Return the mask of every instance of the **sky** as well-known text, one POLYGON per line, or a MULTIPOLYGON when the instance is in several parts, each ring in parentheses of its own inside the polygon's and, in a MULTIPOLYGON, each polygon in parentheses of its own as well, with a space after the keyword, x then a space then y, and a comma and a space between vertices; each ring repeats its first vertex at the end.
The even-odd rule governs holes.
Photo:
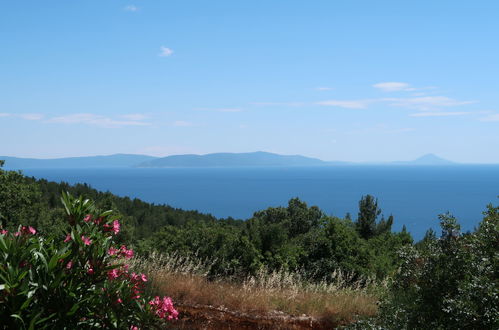
POLYGON ((283 154, 297 154, 329 160, 365 162, 376 161, 409 160, 430 153, 458 162, 499 164, 499 0, 449 1, 420 0, 416 1, 358 0, 331 1, 255 0, 250 1, 134 0, 63 0, 41 1, 6 0, 1 2, 0 23, 0 155, 24 157, 48 158, 126 153, 160 156, 195 153, 268 151, 283 154))

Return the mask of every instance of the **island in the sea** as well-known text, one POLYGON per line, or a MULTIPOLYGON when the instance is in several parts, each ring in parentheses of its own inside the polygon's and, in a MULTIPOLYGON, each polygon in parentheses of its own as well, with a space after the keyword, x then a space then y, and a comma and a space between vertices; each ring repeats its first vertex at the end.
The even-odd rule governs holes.
POLYGON ((317 158, 313 158, 300 155, 284 155, 268 152, 259 151, 244 153, 213 153, 202 155, 193 154, 175 155, 163 157, 156 157, 144 155, 126 154, 118 154, 103 156, 76 157, 49 159, 24 158, 4 156, 0 156, 5 162, 6 169, 51 168, 104 168, 125 167, 172 168, 185 167, 189 168, 198 167, 285 167, 301 166, 303 167, 320 166, 376 165, 457 165, 457 163, 441 158, 433 154, 428 154, 411 161, 378 162, 362 163, 339 161, 325 161, 317 158))

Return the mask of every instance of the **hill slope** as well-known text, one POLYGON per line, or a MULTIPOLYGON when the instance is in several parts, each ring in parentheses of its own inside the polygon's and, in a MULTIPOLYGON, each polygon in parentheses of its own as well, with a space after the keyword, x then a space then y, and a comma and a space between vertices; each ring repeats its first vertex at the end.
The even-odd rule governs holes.
POLYGON ((318 159, 306 157, 298 155, 281 155, 265 152, 252 152, 250 153, 217 153, 202 155, 176 155, 152 160, 141 163, 138 167, 247 167, 270 166, 323 166, 328 165, 328 163, 318 159))
POLYGON ((410 165, 448 165, 457 164, 457 163, 444 159, 433 154, 426 154, 414 160, 410 161, 403 161, 393 162, 393 164, 410 165))
POLYGON ((115 155, 101 156, 77 157, 50 159, 40 159, 0 156, 0 159, 5 160, 5 169, 11 169, 43 168, 79 168, 130 167, 143 162, 157 158, 152 156, 128 154, 113 154, 115 155))

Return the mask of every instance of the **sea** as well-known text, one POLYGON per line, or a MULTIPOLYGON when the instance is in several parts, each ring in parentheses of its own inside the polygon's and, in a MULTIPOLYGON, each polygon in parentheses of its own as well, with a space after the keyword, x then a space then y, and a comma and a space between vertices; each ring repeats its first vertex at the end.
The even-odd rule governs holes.
POLYGON ((317 205, 325 214, 343 217, 349 212, 355 221, 358 213, 358 203, 362 196, 369 194, 375 196, 384 216, 394 215, 394 230, 399 231, 404 224, 416 240, 421 239, 430 227, 440 233, 438 215, 449 212, 458 219, 463 231, 473 230, 482 218, 488 204, 499 205, 499 165, 421 166, 363 166, 260 168, 114 168, 84 169, 24 169, 23 174, 59 182, 86 183, 96 189, 157 204, 167 204, 173 207, 188 210, 196 210, 222 218, 249 219, 255 211, 271 207, 286 206, 289 199, 298 197, 310 206, 317 205))

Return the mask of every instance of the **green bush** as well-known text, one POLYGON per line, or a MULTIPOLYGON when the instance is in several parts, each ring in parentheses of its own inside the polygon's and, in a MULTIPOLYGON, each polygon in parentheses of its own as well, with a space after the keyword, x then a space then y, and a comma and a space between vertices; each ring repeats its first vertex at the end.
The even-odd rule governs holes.
POLYGON ((42 237, 32 226, 19 226, 19 230, 13 234, 2 228, 0 236, 0 326, 11 329, 70 328, 91 328, 95 327, 129 329, 135 329, 157 324, 160 319, 169 320, 177 317, 178 313, 174 308, 171 299, 167 297, 148 299, 144 296, 148 277, 143 274, 137 274, 128 269, 126 260, 133 257, 133 251, 125 246, 117 247, 113 246, 113 242, 120 229, 120 222, 113 217, 111 210, 98 214, 92 202, 81 198, 76 199, 67 194, 63 194, 63 203, 68 217, 66 237, 42 237))
POLYGON ((474 232, 461 235, 459 225, 454 217, 447 215, 440 216, 442 232, 441 239, 427 237, 422 245, 418 248, 411 246, 402 249, 400 253, 403 263, 393 283, 391 294, 381 306, 380 323, 384 328, 395 329, 499 329, 499 208, 489 205, 483 220, 474 232))

